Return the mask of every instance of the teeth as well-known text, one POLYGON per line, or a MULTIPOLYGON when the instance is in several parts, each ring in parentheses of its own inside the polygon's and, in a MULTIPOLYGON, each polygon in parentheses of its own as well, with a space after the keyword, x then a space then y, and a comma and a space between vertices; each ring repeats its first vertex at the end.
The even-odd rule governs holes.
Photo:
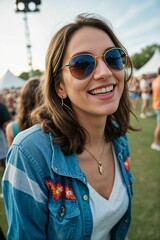
POLYGON ((98 94, 102 94, 110 92, 113 90, 113 85, 99 89, 96 89, 90 92, 90 93, 94 95, 98 94))

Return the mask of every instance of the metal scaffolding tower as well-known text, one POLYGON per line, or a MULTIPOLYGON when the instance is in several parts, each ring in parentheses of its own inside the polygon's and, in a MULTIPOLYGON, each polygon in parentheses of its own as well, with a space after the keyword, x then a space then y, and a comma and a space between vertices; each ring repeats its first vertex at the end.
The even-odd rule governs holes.
POLYGON ((24 13, 24 17, 25 31, 26 42, 27 52, 28 72, 28 77, 32 77, 33 75, 32 55, 31 48, 30 35, 28 21, 27 13, 29 12, 31 13, 35 12, 39 12, 39 5, 41 4, 41 0, 15 0, 15 10, 17 13, 22 12, 24 13))
POLYGON ((32 45, 31 47, 30 37, 30 33, 29 30, 28 21, 27 12, 24 12, 24 17, 25 31, 26 43, 27 53, 28 67, 28 71, 29 77, 32 77, 33 73, 32 57, 32 53, 31 49, 32 45))

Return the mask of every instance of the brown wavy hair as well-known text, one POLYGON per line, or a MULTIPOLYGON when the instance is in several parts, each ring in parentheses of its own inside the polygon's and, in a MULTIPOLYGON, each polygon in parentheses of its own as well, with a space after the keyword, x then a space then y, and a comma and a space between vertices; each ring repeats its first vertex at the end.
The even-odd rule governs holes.
MULTIPOLYGON (((46 133, 50 132, 53 133, 53 142, 61 145, 62 151, 66 154, 70 154, 74 151, 77 153, 82 153, 83 150, 86 143, 86 137, 87 131, 81 127, 78 121, 71 106, 71 103, 69 98, 64 99, 64 104, 62 108, 61 100, 56 92, 56 87, 60 83, 61 79, 61 72, 57 71, 62 67, 62 61, 69 41, 76 31, 80 29, 85 26, 94 27, 102 30, 108 34, 112 40, 116 47, 123 48, 127 53, 127 51, 117 38, 113 31, 111 26, 109 22, 102 18, 96 15, 86 14, 81 14, 76 17, 75 22, 66 25, 59 30, 53 37, 50 42, 46 56, 46 62, 45 77, 43 89, 44 97, 44 104, 39 108, 34 111, 32 115, 32 119, 34 123, 39 123, 46 133)), ((125 134, 129 130, 136 130, 129 125, 130 119, 130 113, 132 113, 132 109, 131 104, 129 100, 128 90, 128 86, 127 82, 131 78, 132 74, 132 65, 130 57, 128 56, 127 64, 125 67, 125 79, 124 88, 117 111, 111 115, 108 116, 107 119, 105 131, 106 140, 110 141, 125 134)))
POLYGON ((17 112, 16 117, 15 119, 17 120, 19 128, 20 131, 24 130, 32 126, 32 123, 30 119, 30 115, 33 110, 38 106, 41 104, 43 98, 42 96, 41 85, 41 81, 39 77, 33 77, 28 80, 22 88, 18 99, 18 103, 16 111, 17 112))

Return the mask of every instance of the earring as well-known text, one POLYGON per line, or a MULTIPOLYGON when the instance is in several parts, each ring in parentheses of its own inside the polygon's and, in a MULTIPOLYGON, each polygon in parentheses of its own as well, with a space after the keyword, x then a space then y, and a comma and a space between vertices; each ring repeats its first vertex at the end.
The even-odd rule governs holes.
POLYGON ((64 104, 63 99, 62 97, 61 99, 61 106, 63 107, 64 104))

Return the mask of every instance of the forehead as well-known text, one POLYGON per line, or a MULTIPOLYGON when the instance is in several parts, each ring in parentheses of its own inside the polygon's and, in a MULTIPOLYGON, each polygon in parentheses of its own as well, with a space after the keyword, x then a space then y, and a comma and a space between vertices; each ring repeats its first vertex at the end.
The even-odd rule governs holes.
POLYGON ((110 37, 107 33, 102 30, 98 28, 92 27, 82 27, 82 28, 76 31, 71 38, 66 49, 66 54, 64 54, 68 57, 71 57, 79 52, 89 52, 93 54, 101 54, 101 50, 103 54, 105 49, 109 48, 114 46, 114 44, 110 37))

